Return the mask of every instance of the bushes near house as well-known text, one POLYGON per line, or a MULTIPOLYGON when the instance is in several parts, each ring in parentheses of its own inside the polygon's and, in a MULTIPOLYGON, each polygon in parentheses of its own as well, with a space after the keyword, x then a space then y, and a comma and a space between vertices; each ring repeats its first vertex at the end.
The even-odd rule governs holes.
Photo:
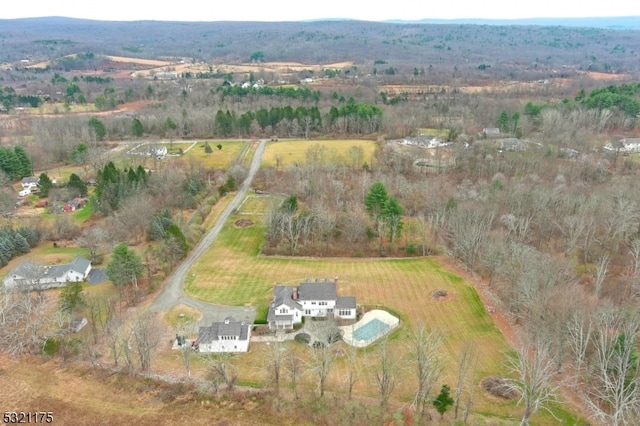
POLYGON ((294 339, 297 343, 299 343, 307 345, 309 344, 311 340, 311 336, 309 334, 305 333, 299 333, 301 334, 297 334, 294 339))

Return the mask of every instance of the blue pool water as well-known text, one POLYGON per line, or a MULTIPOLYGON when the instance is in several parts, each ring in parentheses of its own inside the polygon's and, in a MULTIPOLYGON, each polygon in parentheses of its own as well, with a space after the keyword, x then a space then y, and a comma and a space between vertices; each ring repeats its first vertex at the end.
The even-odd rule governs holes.
POLYGON ((389 325, 379 320, 374 318, 362 326, 357 329, 353 332, 353 339, 361 341, 369 341, 382 334, 389 329, 389 325))

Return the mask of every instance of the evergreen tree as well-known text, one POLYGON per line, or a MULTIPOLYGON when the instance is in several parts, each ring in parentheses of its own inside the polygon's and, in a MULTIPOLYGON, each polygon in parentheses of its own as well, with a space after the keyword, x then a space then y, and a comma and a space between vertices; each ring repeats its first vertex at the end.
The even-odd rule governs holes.
POLYGON ((137 277, 141 275, 144 270, 144 267, 140 258, 135 251, 129 249, 126 243, 120 243, 114 247, 112 254, 112 261, 107 265, 106 272, 107 276, 114 284, 118 289, 122 291, 124 287, 133 282, 137 282, 137 277))
POLYGON ((403 212, 402 207, 396 198, 392 197, 389 197, 384 204, 382 210, 382 216, 387 228, 389 231, 389 237, 392 243, 398 237, 400 237, 403 226, 403 223, 401 219, 403 212))
POLYGON ((25 177, 32 176, 33 172, 32 163, 30 158, 28 154, 22 147, 17 146, 14 148, 14 152, 18 161, 20 165, 20 178, 25 177))
POLYGON ((26 227, 22 227, 17 230, 17 232, 18 232, 24 237, 29 244, 30 247, 35 247, 39 242, 39 238, 40 238, 38 234, 34 229, 26 227))
POLYGON ((450 390, 449 386, 445 384, 442 387, 439 395, 434 399, 433 404, 436 410, 441 416, 441 419, 448 408, 454 404, 454 399, 450 395, 450 390))
POLYGON ((80 165, 86 163, 88 158, 88 147, 84 144, 78 144, 75 149, 71 151, 69 155, 70 161, 76 164, 80 165))
POLYGON ((59 304, 60 308, 63 312, 67 312, 72 314, 82 307, 85 301, 82 293, 83 291, 83 287, 81 282, 73 282, 68 284, 64 287, 60 293, 59 298, 59 304))
POLYGON ((68 188, 72 188, 77 190, 79 194, 79 195, 83 197, 87 195, 87 187, 86 185, 79 176, 75 174, 71 174, 68 184, 67 183, 68 188))
POLYGON ((48 197, 49 193, 49 192, 53 186, 53 184, 51 180, 47 174, 45 173, 41 173, 39 177, 38 183, 39 191, 39 196, 43 198, 48 197))
POLYGON ((24 237, 20 232, 16 231, 15 230, 12 234, 13 244, 17 252, 21 253, 19 254, 24 254, 29 252, 31 247, 27 240, 24 237))
POLYGON ((500 115, 498 119, 498 124, 497 122, 499 129, 503 132, 507 132, 509 129, 509 125, 510 119, 508 114, 507 111, 503 110, 500 115))
MULTIPOLYGON (((25 176, 23 173, 23 165, 14 150, 8 149, 10 148, 0 147, 0 167, 10 178, 14 180, 19 179, 25 176)), ((30 173, 26 175, 27 177, 30 173)))
POLYGON ((389 197, 388 196, 386 188, 381 182, 375 182, 370 188, 365 198, 364 202, 366 211, 377 224, 381 219, 383 215, 383 209, 389 197))
POLYGON ((90 128, 93 132, 96 138, 96 140, 100 141, 104 139, 106 135, 106 129, 104 125, 98 118, 94 117, 93 117, 89 119, 88 124, 90 128))
POLYGON ((143 136, 144 132, 144 128, 140 120, 136 118, 134 118, 132 124, 131 133, 132 131, 132 136, 137 137, 139 137, 143 136))

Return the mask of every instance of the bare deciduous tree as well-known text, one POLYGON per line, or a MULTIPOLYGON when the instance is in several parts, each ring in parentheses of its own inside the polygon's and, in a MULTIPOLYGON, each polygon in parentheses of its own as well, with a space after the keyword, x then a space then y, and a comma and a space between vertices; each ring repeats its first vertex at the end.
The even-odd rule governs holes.
POLYGON ((148 313, 144 313, 134 319, 130 336, 133 349, 138 357, 140 368, 144 373, 150 373, 152 359, 154 351, 160 340, 160 331, 158 323, 152 314, 148 313))
MULTIPOLYGON (((477 359, 474 355, 474 351, 471 343, 467 342, 464 346, 458 362, 457 384, 454 396, 454 419, 457 419, 461 400, 463 393, 467 387, 470 378, 473 378, 477 364, 477 359)), ((469 396, 468 401, 471 399, 469 396)), ((467 392, 471 394, 471 391, 467 392)))
POLYGON ((447 224, 447 228, 451 242, 452 252, 454 256, 460 259, 468 270, 471 270, 475 264, 491 226, 495 213, 492 211, 484 212, 476 208, 460 209, 450 216, 447 224))
POLYGON ((292 352, 286 359, 286 364, 289 375, 290 383, 291 388, 294 393, 295 399, 298 399, 298 380, 300 375, 301 369, 301 359, 292 352))
POLYGON ((228 390, 232 390, 237 379, 237 374, 236 369, 232 362, 235 358, 237 354, 226 352, 222 352, 220 353, 208 354, 203 357, 207 361, 209 377, 217 394, 220 389, 220 385, 224 384, 228 390))
POLYGON ((265 347, 264 354, 265 368, 274 387, 277 395, 279 390, 283 367, 287 359, 287 354, 286 349, 283 343, 278 341, 268 343, 265 347))
POLYGON ((390 397, 395 387, 398 364, 399 360, 395 352, 393 352, 388 343, 388 338, 385 337, 379 344, 378 351, 378 367, 376 371, 376 379, 380 396, 380 407, 383 415, 383 417, 387 410, 390 397))
POLYGON ((596 264, 594 280, 594 294, 597 298, 600 294, 602 289, 602 286, 607 276, 608 272, 608 267, 610 258, 608 253, 602 253, 599 257, 596 264))
POLYGON ((358 348, 354 346, 347 345, 346 356, 347 367, 348 371, 346 376, 346 380, 348 389, 348 399, 351 400, 352 396, 353 388, 359 376, 360 372, 358 361, 358 348))
POLYGON ((335 354, 331 349, 331 344, 335 339, 337 330, 335 322, 329 318, 325 320, 316 322, 316 326, 313 333, 316 339, 313 343, 307 370, 312 374, 316 376, 318 380, 318 389, 320 398, 324 396, 327 379, 335 360, 335 354))
POLYGON ((443 369, 443 364, 440 355, 440 350, 443 340, 442 335, 435 331, 429 331, 425 326, 421 326, 410 332, 408 338, 409 346, 408 351, 416 369, 417 387, 414 398, 413 405, 421 419, 425 421, 429 419, 429 415, 427 409, 431 403, 430 394, 441 374, 443 369))
POLYGON ((595 418, 606 424, 617 425, 637 424, 640 419, 640 367, 638 363, 638 355, 637 346, 640 333, 640 322, 636 313, 619 311, 609 308, 598 313, 596 320, 596 329, 591 335, 591 340, 594 352, 587 387, 584 394, 584 399, 587 405, 592 411, 595 418))
POLYGON ((95 265, 101 263, 103 257, 108 251, 108 239, 107 231, 101 227, 97 226, 92 226, 84 231, 82 235, 77 239, 76 243, 79 247, 86 248, 89 260, 95 265))
POLYGON ((520 395, 519 404, 524 404, 524 410, 520 421, 520 425, 528 425, 532 414, 542 409, 550 412, 549 405, 558 402, 558 392, 559 386, 553 379, 555 372, 554 363, 544 344, 534 344, 528 347, 523 347, 508 359, 507 366, 516 377, 509 381, 509 387, 520 395))

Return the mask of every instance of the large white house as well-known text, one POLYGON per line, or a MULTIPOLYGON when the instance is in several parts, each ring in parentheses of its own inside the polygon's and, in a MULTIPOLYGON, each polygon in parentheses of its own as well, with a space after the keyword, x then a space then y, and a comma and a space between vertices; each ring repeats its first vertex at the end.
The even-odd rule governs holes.
POLYGON ((213 322, 210 327, 205 326, 199 328, 197 343, 198 350, 202 353, 239 352, 248 352, 249 344, 251 333, 251 324, 248 324, 234 320, 232 317, 228 317, 222 322, 213 322))
POLYGON ((91 262, 87 259, 83 257, 78 257, 70 263, 58 265, 44 266, 38 265, 32 262, 28 261, 22 263, 8 273, 3 282, 6 288, 17 288, 25 290, 38 289, 46 289, 66 286, 70 282, 80 282, 86 280, 91 270, 91 262))
POLYGON ((326 317, 331 316, 344 319, 356 319, 356 299, 352 296, 346 296, 338 297, 336 289, 337 282, 329 279, 312 281, 308 279, 297 286, 274 286, 274 298, 269 307, 267 318, 270 329, 292 329, 294 324, 302 323, 302 317, 326 317))

